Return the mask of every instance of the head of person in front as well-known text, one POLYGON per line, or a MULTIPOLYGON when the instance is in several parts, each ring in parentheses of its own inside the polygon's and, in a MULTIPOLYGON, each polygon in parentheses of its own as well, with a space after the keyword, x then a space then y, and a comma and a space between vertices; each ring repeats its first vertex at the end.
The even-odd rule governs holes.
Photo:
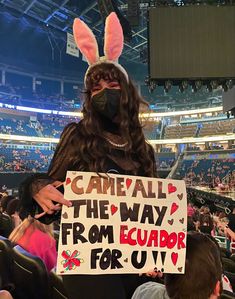
POLYGON ((172 299, 219 299, 222 292, 222 266, 220 256, 220 250, 212 240, 203 233, 194 232, 190 232, 187 236, 185 271, 185 274, 165 274, 165 283, 168 296, 172 299))

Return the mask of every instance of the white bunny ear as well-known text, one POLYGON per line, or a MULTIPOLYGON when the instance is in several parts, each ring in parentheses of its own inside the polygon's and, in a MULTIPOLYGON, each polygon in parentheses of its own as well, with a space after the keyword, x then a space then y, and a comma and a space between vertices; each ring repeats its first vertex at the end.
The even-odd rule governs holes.
POLYGON ((123 35, 123 31, 121 25, 117 16, 116 13, 112 12, 106 19, 105 25, 104 52, 106 59, 113 61, 117 61, 122 52, 123 48, 124 39, 123 35))
POLYGON ((83 21, 78 18, 77 17, 74 21, 73 26, 73 33, 75 41, 82 54, 84 55, 89 65, 96 63, 99 59, 98 45, 95 37, 93 33, 90 29, 83 21))

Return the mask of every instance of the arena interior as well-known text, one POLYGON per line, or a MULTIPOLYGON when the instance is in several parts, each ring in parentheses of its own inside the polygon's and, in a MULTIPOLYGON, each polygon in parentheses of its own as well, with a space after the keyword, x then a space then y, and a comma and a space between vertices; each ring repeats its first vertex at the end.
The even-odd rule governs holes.
MULTIPOLYGON (((81 121, 84 91, 83 78, 88 64, 71 39, 73 18, 80 17, 90 26, 95 34, 100 46, 103 42, 104 18, 113 10, 117 12, 124 30, 124 49, 120 61, 134 81, 143 99, 149 104, 141 109, 140 117, 146 139, 154 147, 158 176, 162 178, 182 179, 186 182, 189 207, 188 223, 200 232, 200 222, 195 213, 210 215, 214 225, 209 232, 218 240, 221 250, 224 268, 235 292, 235 262, 233 238, 229 238, 217 225, 220 221, 228 223, 234 214, 235 186, 235 57, 225 57, 233 67, 233 74, 222 74, 219 70, 217 77, 195 76, 182 77, 178 74, 162 78, 150 78, 154 71, 150 65, 153 61, 150 56, 154 55, 150 45, 151 31, 148 27, 150 8, 163 7, 169 9, 178 9, 196 6, 224 6, 235 9, 235 1, 195 1, 187 0, 127 1, 123 0, 107 1, 79 0, 24 0, 1 0, 0 5, 0 34, 1 38, 0 55, 0 189, 2 200, 8 198, 9 202, 14 199, 18 199, 18 188, 21 182, 34 173, 46 173, 62 131, 67 123, 81 121), (227 97, 231 105, 226 109, 227 97)), ((11 284, 4 286, 5 273, 0 272, 4 279, 0 279, 0 289, 4 288, 11 292, 14 298, 37 299, 37 295, 17 294, 11 284)), ((11 229, 3 236, 8 237, 15 224, 12 214, 7 216, 7 211, 2 209, 1 215, 5 216, 11 229)), ((43 298, 67 298, 60 279, 57 285, 64 297, 47 296, 43 298)), ((3 248, 0 243, 0 268, 4 262, 3 248)), ((53 285, 58 277, 49 278, 49 282, 53 285)), ((235 34, 229 38, 234 46, 235 34)), ((235 298, 234 293, 230 292, 229 297, 223 298, 235 298)), ((220 56, 225 60, 222 46, 220 56)), ((215 51, 212 46, 210 56, 215 51)))

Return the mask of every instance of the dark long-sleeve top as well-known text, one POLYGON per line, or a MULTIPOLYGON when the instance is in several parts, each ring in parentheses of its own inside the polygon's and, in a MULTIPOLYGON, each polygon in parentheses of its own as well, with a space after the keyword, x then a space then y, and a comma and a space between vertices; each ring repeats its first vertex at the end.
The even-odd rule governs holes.
MULTIPOLYGON (((63 131, 60 142, 57 147, 48 172, 46 175, 38 174, 27 180, 21 185, 20 190, 22 205, 21 214, 29 214, 34 215, 38 208, 37 204, 32 198, 42 187, 56 180, 63 181, 65 180, 67 170, 73 170, 71 171, 81 170, 76 162, 76 147, 79 143, 79 139, 83 138, 81 130, 81 124, 71 123, 63 131)), ((121 274, 122 275, 117 274, 113 275, 65 275, 63 278, 68 295, 70 299, 130 299, 139 282, 139 275, 121 274)), ((121 148, 112 147, 106 154, 104 168, 103 172, 110 173, 124 174, 128 175, 133 174, 133 169, 137 169, 136 173, 141 176, 145 176, 144 171, 135 155, 136 154, 131 155, 131 159, 127 159, 124 150, 121 148)), ((47 215, 47 219, 55 220, 58 216, 47 215)), ((152 155, 153 163, 155 164, 154 159, 154 155, 152 155)), ((84 159, 86 159, 86 153, 84 153, 84 159)))

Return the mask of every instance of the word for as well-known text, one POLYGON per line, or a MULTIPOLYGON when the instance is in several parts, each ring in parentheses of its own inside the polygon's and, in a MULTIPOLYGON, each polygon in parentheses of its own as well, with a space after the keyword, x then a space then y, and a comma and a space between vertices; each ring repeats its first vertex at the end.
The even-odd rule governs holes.
MULTIPOLYGON (((91 252, 90 265, 91 269, 96 269, 98 268, 102 270, 107 270, 108 268, 113 269, 118 269, 123 268, 123 266, 120 260, 121 259, 123 255, 121 251, 117 249, 113 249, 113 250, 108 249, 96 248, 97 249, 92 249, 91 252)), ((135 269, 142 269, 145 265, 147 260, 147 256, 148 252, 144 251, 133 251, 131 254, 130 261, 132 265, 135 269)), ((153 251, 152 254, 153 261, 153 265, 155 265, 156 261, 156 257, 158 253, 157 251, 153 251)), ((129 259, 125 258, 124 262, 129 259)), ((163 252, 161 253, 165 254, 167 253, 163 252)))

